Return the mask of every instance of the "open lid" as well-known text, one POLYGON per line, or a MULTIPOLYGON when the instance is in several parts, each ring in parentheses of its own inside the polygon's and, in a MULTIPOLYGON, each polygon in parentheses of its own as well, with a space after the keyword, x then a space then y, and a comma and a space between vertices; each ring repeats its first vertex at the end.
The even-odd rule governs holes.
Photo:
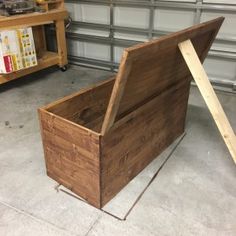
POLYGON ((219 18, 203 23, 194 26, 178 32, 165 36, 153 41, 141 44, 125 49, 123 55, 111 96, 103 123, 102 130, 102 134, 105 134, 113 125, 116 121, 137 107, 138 107, 153 97, 158 95, 166 89, 184 79, 191 79, 191 75, 178 47, 178 44, 186 40, 190 39, 202 63, 203 62, 215 38, 224 19, 224 17, 219 17, 219 18))

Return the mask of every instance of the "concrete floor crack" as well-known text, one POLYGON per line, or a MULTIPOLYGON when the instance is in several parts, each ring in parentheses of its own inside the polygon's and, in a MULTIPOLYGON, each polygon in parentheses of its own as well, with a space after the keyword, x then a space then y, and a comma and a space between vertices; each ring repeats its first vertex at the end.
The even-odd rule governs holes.
POLYGON ((49 225, 51 227, 52 227, 57 230, 60 230, 68 234, 76 236, 77 235, 73 232, 67 230, 52 223, 43 219, 39 218, 28 212, 27 212, 24 210, 19 209, 9 204, 2 201, 0 201, 0 204, 4 205, 4 206, 13 210, 28 217, 29 217, 34 220, 41 223, 49 225))
POLYGON ((99 216, 93 223, 90 227, 86 234, 83 236, 88 236, 89 234, 94 228, 98 223, 102 216, 99 216))

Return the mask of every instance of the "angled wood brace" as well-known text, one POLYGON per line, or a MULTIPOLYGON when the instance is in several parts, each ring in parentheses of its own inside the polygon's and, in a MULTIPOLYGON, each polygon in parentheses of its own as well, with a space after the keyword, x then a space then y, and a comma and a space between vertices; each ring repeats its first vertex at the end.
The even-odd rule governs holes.
MULTIPOLYGON (((225 142, 236 165, 236 137, 233 130, 213 89, 210 83, 206 73, 202 65, 223 21, 224 20, 223 16, 217 19, 202 26, 198 33, 203 33, 204 27, 210 36, 208 43, 202 42, 206 44, 206 47, 202 53, 199 53, 199 48, 195 50, 196 39, 194 39, 194 34, 189 34, 189 37, 186 37, 181 40, 177 36, 174 40, 179 41, 175 46, 179 48, 184 60, 188 67, 208 107, 225 142)), ((116 121, 118 117, 119 109, 122 98, 127 91, 124 90, 127 85, 127 81, 129 81, 129 77, 130 71, 132 67, 132 57, 130 54, 131 50, 125 50, 121 63, 118 74, 116 78, 114 86, 108 107, 106 112, 101 131, 102 135, 104 135, 109 131, 116 121)), ((159 46, 161 43, 160 39, 159 46)))
POLYGON ((205 101, 222 136, 236 165, 236 137, 234 132, 221 105, 211 84, 199 58, 190 39, 179 44, 179 48, 184 59, 197 85, 200 91, 202 96, 205 101))

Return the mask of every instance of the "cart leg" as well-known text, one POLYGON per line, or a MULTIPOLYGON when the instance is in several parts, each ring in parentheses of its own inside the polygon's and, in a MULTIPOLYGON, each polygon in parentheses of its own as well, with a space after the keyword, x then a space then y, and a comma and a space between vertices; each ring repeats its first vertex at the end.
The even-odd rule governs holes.
POLYGON ((55 22, 56 28, 56 32, 57 44, 59 60, 58 64, 63 71, 67 70, 65 65, 69 64, 68 63, 67 56, 67 51, 65 35, 65 31, 64 20, 59 20, 55 22), (65 70, 64 70, 61 68, 65 68, 65 70))
POLYGON ((44 25, 38 25, 40 26, 36 26, 32 27, 34 38, 35 46, 37 55, 40 57, 41 54, 47 50, 46 41, 44 25))

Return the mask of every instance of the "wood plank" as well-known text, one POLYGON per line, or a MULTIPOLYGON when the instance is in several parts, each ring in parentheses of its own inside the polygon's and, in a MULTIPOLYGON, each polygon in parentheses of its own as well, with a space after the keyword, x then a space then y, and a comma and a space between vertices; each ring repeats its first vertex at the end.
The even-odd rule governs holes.
POLYGON ((38 59, 38 64, 39 65, 24 69, 8 74, 1 74, 0 77, 0 84, 13 80, 26 75, 36 72, 36 71, 44 69, 57 64, 59 63, 59 58, 57 54, 53 52, 45 51, 47 52, 41 52, 41 58, 38 59))
POLYGON ((99 137, 100 135, 94 132, 72 122, 42 109, 39 109, 40 123, 41 121, 42 128, 53 134, 55 134, 65 139, 69 140, 77 146, 81 148, 83 152, 87 152, 96 156, 97 150, 97 144, 99 144, 99 137))
POLYGON ((71 183, 70 189, 76 188, 80 192, 80 196, 91 201, 96 200, 98 204, 100 201, 99 194, 100 196, 99 181, 100 168, 99 161, 99 156, 97 156, 97 160, 94 159, 92 160, 81 154, 79 147, 60 137, 53 135, 48 132, 44 130, 46 139, 45 140, 44 146, 46 154, 47 167, 48 167, 50 172, 56 176, 61 176, 62 173, 66 181, 71 183))
MULTIPOLYGON (((85 183, 83 178, 73 178, 62 170, 57 168, 56 166, 50 164, 49 162, 47 170, 47 175, 59 183, 63 185, 72 191, 95 207, 99 208, 101 207, 100 200, 100 193, 97 189, 98 184, 97 186, 96 184, 85 183), (91 187, 95 188, 92 190, 89 188, 91 187)), ((71 169, 76 171, 74 166, 67 164, 63 166, 63 168, 69 170, 71 169)))
POLYGON ((11 80, 24 76, 42 69, 47 68, 53 65, 58 65, 62 67, 67 64, 67 51, 65 38, 65 34, 64 19, 68 16, 68 12, 64 9, 51 10, 50 12, 42 13, 37 12, 25 14, 16 15, 9 17, 4 17, 0 18, 0 30, 9 29, 13 29, 27 27, 33 27, 33 31, 35 40, 35 43, 38 60, 38 65, 11 73, 7 74, 0 75, 0 84, 5 83, 11 80), (49 24, 51 23, 55 23, 57 28, 56 32, 57 34, 58 50, 58 54, 51 52, 46 51, 46 44, 44 28, 43 24, 49 24))
POLYGON ((60 106, 64 106, 64 102, 65 103, 71 102, 70 106, 76 101, 77 97, 82 96, 86 93, 93 93, 93 91, 97 89, 101 86, 110 86, 106 84, 113 83, 114 83, 115 77, 113 77, 101 82, 99 82, 88 87, 80 89, 79 91, 64 97, 42 107, 43 110, 46 110, 53 113, 56 112, 57 114, 57 109, 61 110, 60 109, 60 106))
POLYGON ((41 26, 42 24, 44 25, 53 24, 53 23, 52 19, 51 21, 37 22, 25 24, 17 24, 7 27, 1 27, 1 30, 6 30, 13 29, 11 30, 22 28, 33 27, 37 26, 41 26))
POLYGON ((6 17, 0 18, 0 28, 3 29, 10 29, 15 28, 21 26, 25 26, 29 27, 31 26, 43 24, 47 24, 57 20, 62 20, 67 18, 68 16, 68 12, 64 9, 60 9, 58 10, 53 10, 49 12, 45 13, 37 13, 37 12, 19 15, 12 16, 10 17, 6 17))
POLYGON ((59 183, 62 184, 79 195, 93 205, 99 208, 101 204, 100 193, 100 136, 92 132, 54 115, 42 109, 39 110, 41 131, 43 142, 47 172, 48 175, 59 183))
POLYGON ((42 52, 48 51, 47 50, 46 39, 45 34, 44 25, 38 25, 40 26, 36 26, 32 27, 33 34, 35 45, 36 53, 38 58, 42 57, 42 52))
POLYGON ((68 96, 55 103, 48 105, 45 109, 50 112, 66 119, 94 130, 100 132, 102 124, 103 119, 108 105, 114 83, 114 77, 106 81, 74 94, 68 96))
POLYGON ((102 206, 113 197, 133 178, 143 169, 180 135, 184 132, 184 125, 189 91, 190 81, 186 79, 173 86, 126 116, 118 121, 105 136, 101 138, 101 149, 102 153, 101 164, 102 168, 101 177, 102 206))
POLYGON ((53 150, 54 153, 59 155, 62 154, 70 161, 75 163, 78 167, 82 166, 83 167, 88 167, 88 172, 90 172, 90 169, 94 168, 98 168, 99 164, 99 159, 94 158, 94 154, 82 148, 76 144, 69 141, 66 137, 62 137, 56 134, 54 134, 45 129, 44 130, 45 136, 44 140, 48 148, 53 150))
MULTIPOLYGON (((186 29, 181 30, 161 37, 159 39, 153 40, 149 42, 138 44, 128 48, 127 50, 132 58, 139 58, 142 54, 144 58, 148 55, 157 53, 161 48, 167 48, 171 45, 175 45, 178 46, 178 42, 179 43, 188 39, 192 40, 196 37, 200 35, 215 33, 217 34, 218 31, 224 20, 224 17, 218 17, 218 18, 199 24, 193 26, 186 29)), ((214 34, 211 36, 213 37, 216 35, 214 34)))
POLYGON ((209 109, 218 128, 224 140, 236 165, 236 137, 234 132, 222 107, 212 86, 197 54, 190 39, 179 44, 179 48, 183 56, 200 91, 207 105, 208 109, 209 109))
POLYGON ((214 20, 194 26, 189 28, 153 41, 145 43, 129 48, 124 51, 124 59, 122 59, 121 66, 119 70, 106 113, 102 130, 103 136, 124 113, 127 114, 136 108, 137 106, 150 97, 156 95, 169 87, 173 84, 178 82, 191 75, 184 61, 178 48, 178 43, 191 37, 191 39, 196 49, 198 55, 201 59, 203 61, 224 19, 223 16, 214 20), (127 70, 127 74, 122 74, 127 70), (125 61, 129 62, 128 65, 125 61))
POLYGON ((57 47, 59 59, 59 66, 62 67, 68 64, 67 55, 67 48, 65 36, 65 26, 64 19, 60 19, 60 20, 55 21, 56 33, 57 47))
POLYGON ((131 65, 127 59, 129 54, 125 51, 121 60, 121 62, 114 86, 111 96, 106 113, 102 127, 101 133, 104 134, 108 131, 113 124, 119 108, 121 98, 123 94, 127 79, 129 75, 131 69, 131 65))

